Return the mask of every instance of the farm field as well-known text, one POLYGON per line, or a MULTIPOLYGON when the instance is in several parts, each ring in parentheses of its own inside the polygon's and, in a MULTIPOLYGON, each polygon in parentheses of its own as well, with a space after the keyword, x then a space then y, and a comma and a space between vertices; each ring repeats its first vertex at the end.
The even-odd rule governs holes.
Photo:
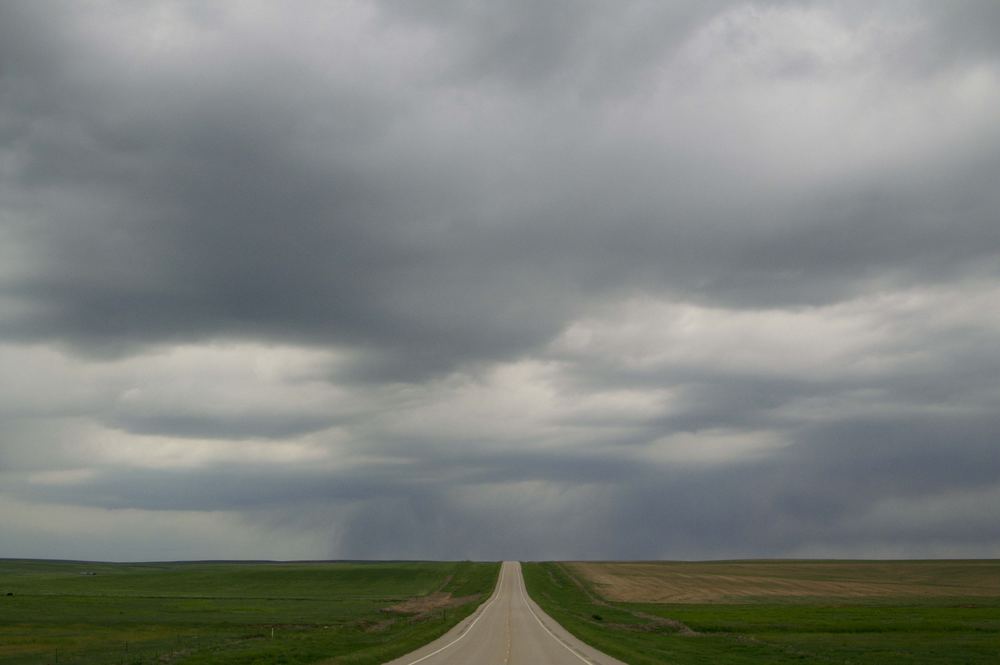
POLYGON ((738 561, 695 563, 536 563, 523 565, 528 592, 547 612, 584 641, 633 665, 669 663, 1000 663, 1000 561, 738 561))
POLYGON ((322 663, 350 665, 374 665, 406 653, 440 635, 471 612, 493 592, 500 564, 460 562, 298 563, 207 562, 114 564, 0 559, 0 663, 13 665, 47 663, 71 664, 146 663, 198 665, 210 663, 322 663))

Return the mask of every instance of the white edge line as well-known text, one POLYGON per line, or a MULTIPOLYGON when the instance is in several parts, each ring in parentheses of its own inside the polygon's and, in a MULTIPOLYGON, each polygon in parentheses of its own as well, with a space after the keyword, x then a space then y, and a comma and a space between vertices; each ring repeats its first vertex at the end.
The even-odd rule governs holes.
POLYGON ((407 664, 408 665, 415 665, 443 651, 464 638, 485 614, 488 608, 499 599, 502 592, 502 585, 504 574, 504 568, 501 562, 501 570, 497 585, 497 593, 481 610, 478 617, 463 631, 461 635, 451 642, 440 648, 407 664))
POLYGON ((586 658, 579 653, 559 637, 552 632, 541 620, 531 607, 531 603, 526 594, 523 572, 521 576, 521 582, 519 587, 522 597, 525 601, 525 603, 532 615, 543 629, 554 639, 571 653, 583 662, 589 665, 594 665, 593 661, 586 658))

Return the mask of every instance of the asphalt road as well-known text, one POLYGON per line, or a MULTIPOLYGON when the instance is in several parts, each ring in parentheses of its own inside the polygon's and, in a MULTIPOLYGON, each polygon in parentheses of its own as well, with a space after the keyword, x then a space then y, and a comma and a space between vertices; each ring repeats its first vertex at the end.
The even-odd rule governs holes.
POLYGON ((496 589, 490 599, 471 616, 459 624, 440 639, 388 664, 397 665, 626 665, 620 661, 595 650, 576 639, 540 609, 527 595, 519 562, 504 562, 496 589))

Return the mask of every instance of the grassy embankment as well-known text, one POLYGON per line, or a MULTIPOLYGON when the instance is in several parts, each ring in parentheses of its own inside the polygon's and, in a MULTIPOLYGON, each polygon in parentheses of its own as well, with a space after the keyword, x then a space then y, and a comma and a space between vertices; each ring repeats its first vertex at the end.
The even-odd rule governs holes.
POLYGON ((613 564, 542 563, 523 565, 528 592, 542 607, 574 634, 596 647, 632 665, 707 663, 839 663, 883 664, 906 663, 1000 663, 1000 561, 859 562, 768 562, 613 564))
POLYGON ((352 665, 374 665, 406 653, 439 636, 471 612, 492 593, 499 570, 498 564, 472 563, 166 563, 120 564, 0 560, 0 663, 12 665, 47 663, 71 664, 146 663, 198 665, 208 664, 321 663, 352 665))

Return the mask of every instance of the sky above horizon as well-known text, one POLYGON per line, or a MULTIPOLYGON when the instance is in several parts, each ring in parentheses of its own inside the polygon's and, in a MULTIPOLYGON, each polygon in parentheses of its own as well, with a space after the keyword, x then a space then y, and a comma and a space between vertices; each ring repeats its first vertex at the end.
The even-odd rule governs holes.
POLYGON ((124 560, 236 558, 656 559, 767 557, 1000 557, 1000 4, 992 0, 495 2, 462 0, 344 2, 23 2, 0 4, 0 556, 124 560))

